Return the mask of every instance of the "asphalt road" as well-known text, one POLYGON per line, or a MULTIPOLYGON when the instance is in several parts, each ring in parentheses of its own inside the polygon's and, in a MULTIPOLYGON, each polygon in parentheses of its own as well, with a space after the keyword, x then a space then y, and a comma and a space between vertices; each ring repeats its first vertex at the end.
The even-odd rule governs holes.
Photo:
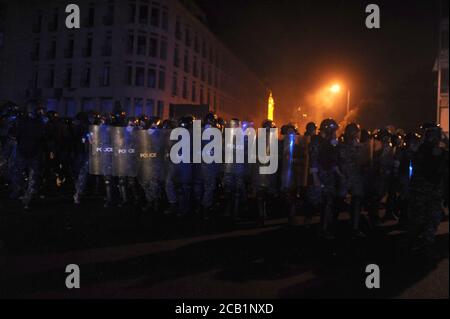
POLYGON ((301 216, 296 226, 286 226, 286 218, 273 218, 262 228, 249 221, 243 221, 233 228, 225 218, 218 218, 209 225, 201 225, 196 219, 182 220, 172 217, 144 215, 132 207, 104 209, 100 198, 89 198, 80 206, 76 207, 71 203, 69 194, 56 194, 38 201, 31 212, 23 212, 18 202, 7 199, 3 193, 0 198, 0 238, 4 243, 0 253, 0 298, 449 298, 448 254, 449 250, 448 221, 441 223, 435 247, 428 253, 400 254, 398 247, 402 234, 394 224, 385 224, 364 239, 350 239, 346 213, 342 214, 338 227, 336 240, 331 242, 318 239, 316 235, 318 218, 310 229, 305 228, 301 216), (67 264, 78 264, 81 272, 81 288, 69 290, 65 285, 67 264), (381 288, 368 290, 365 285, 365 269, 368 264, 379 265, 381 288), (66 230, 65 225, 69 220, 72 230, 66 230))

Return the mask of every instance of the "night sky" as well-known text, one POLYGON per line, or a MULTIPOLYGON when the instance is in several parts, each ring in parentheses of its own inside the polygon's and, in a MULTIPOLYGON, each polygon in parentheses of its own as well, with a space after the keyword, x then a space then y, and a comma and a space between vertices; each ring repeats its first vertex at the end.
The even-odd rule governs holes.
MULTIPOLYGON (((276 104, 276 124, 291 120, 299 106, 308 113, 312 114, 317 106, 311 96, 334 81, 338 81, 351 90, 351 105, 355 112, 353 118, 369 128, 391 124, 409 129, 418 125, 424 120, 434 120, 436 109, 436 80, 432 71, 438 47, 439 1, 380 1, 332 0, 326 1, 283 0, 196 0, 207 16, 210 29, 273 90, 276 104), (381 29, 366 29, 365 24, 365 6, 371 3, 379 4, 381 13, 381 29)), ((345 97, 336 102, 332 112, 338 118, 344 114, 345 97)))

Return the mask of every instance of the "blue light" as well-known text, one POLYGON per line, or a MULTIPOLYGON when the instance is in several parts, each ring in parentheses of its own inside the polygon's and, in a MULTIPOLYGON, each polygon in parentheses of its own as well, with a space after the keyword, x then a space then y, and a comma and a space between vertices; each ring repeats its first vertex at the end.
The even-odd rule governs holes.
POLYGON ((413 174, 413 169, 412 160, 410 160, 409 165, 409 178, 410 180, 413 174))

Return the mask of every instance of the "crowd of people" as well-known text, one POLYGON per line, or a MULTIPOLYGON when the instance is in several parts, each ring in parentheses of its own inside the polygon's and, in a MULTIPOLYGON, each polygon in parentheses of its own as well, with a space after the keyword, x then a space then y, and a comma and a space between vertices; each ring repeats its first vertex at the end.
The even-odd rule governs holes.
MULTIPOLYGON (((341 128, 334 119, 324 119, 319 126, 312 122, 307 124, 303 134, 294 124, 286 124, 278 129, 278 169, 276 174, 263 175, 255 173, 260 163, 185 163, 175 164, 169 160, 171 140, 165 137, 151 147, 153 154, 146 174, 134 176, 90 175, 90 149, 93 126, 129 127, 133 130, 149 130, 157 132, 168 132, 177 127, 192 128, 194 116, 185 116, 178 120, 163 119, 153 116, 128 117, 119 106, 110 114, 100 114, 94 111, 80 112, 72 119, 62 118, 55 112, 30 102, 23 108, 13 105, 2 110, 0 126, 0 178, 11 199, 21 201, 25 212, 33 208, 33 201, 49 192, 52 187, 67 187, 73 191, 73 205, 80 205, 87 194, 101 194, 104 198, 104 207, 133 205, 148 214, 164 214, 181 217, 195 215, 207 221, 221 214, 236 222, 252 210, 259 226, 275 211, 284 213, 290 223, 295 223, 296 217, 303 216, 305 227, 311 226, 314 214, 320 215, 319 236, 330 240, 334 238, 338 217, 341 212, 349 212, 353 238, 368 236, 365 225, 373 229, 387 219, 396 220, 406 230, 409 245, 415 249, 429 246, 434 242, 438 225, 444 216, 443 209, 448 204, 448 141, 438 124, 425 123, 413 133, 385 128, 369 131, 354 123, 349 123, 341 128)), ((245 130, 255 125, 251 122, 237 119, 224 120, 209 112, 202 120, 202 128, 215 127, 223 130, 227 127, 245 130)), ((274 121, 266 120, 260 126, 266 129, 276 128, 274 121)))

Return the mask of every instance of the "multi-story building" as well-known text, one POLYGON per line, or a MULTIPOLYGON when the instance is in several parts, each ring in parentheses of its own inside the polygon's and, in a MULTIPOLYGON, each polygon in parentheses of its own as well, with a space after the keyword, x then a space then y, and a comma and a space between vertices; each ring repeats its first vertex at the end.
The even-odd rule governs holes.
POLYGON ((448 5, 448 1, 441 1, 441 13, 439 45, 439 52, 434 69, 437 74, 437 121, 441 126, 444 132, 448 135, 449 131, 449 46, 448 48, 449 40, 449 28, 448 5))
POLYGON ((181 104, 208 105, 210 109, 225 117, 235 116, 260 120, 264 118, 266 111, 267 90, 253 73, 231 53, 207 28, 202 20, 202 12, 189 2, 174 0, 81 0, 73 2, 80 7, 81 25, 80 29, 67 29, 65 21, 69 13, 65 12, 67 1, 53 0, 36 1, 24 0, 15 2, 0 0, 4 21, 4 37, 0 26, 0 57, 4 57, 0 71, 0 99, 10 100, 20 104, 29 99, 38 98, 45 102, 48 110, 56 110, 63 115, 72 116, 80 111, 93 109, 102 112, 112 111, 115 101, 119 101, 130 115, 148 114, 169 117, 171 106, 181 104))

